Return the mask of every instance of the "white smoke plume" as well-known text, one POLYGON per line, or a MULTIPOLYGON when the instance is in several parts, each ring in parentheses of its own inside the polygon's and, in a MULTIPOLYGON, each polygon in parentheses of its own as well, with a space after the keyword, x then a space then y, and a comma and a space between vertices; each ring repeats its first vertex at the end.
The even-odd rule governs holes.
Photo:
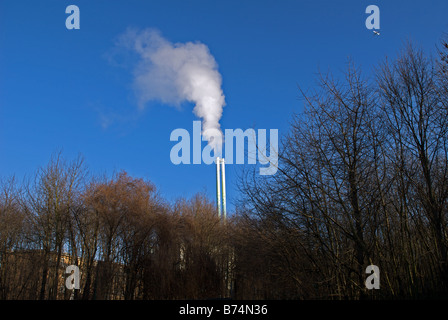
POLYGON ((139 107, 143 108, 148 101, 157 100, 165 104, 179 106, 182 102, 187 101, 195 104, 193 111, 196 116, 202 119, 202 134, 214 149, 222 147, 222 134, 219 123, 225 104, 225 98, 221 88, 222 80, 221 74, 217 70, 218 66, 207 46, 199 42, 173 43, 162 37, 158 30, 150 29, 142 30, 128 30, 120 39, 121 44, 138 53, 139 61, 134 71, 136 88, 139 101, 139 107))

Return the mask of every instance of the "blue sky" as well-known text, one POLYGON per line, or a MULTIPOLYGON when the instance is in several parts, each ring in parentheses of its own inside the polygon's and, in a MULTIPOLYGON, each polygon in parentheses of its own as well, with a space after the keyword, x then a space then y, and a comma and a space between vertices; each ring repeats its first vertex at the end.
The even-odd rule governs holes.
MULTIPOLYGON (((197 192, 205 192, 213 199, 215 195, 215 167, 206 165, 173 165, 170 160, 170 151, 176 142, 170 142, 170 132, 179 127, 192 132, 192 121, 196 120, 191 103, 185 103, 179 108, 152 102, 139 111, 133 85, 132 60, 125 55, 116 55, 116 38, 130 27, 141 29, 157 28, 167 40, 174 42, 198 41, 207 45, 219 66, 226 103, 221 121, 222 129, 251 128, 278 129, 280 135, 286 134, 292 113, 301 111, 302 105, 297 87, 313 88, 315 72, 330 70, 336 74, 343 71, 348 58, 352 58, 369 75, 373 65, 387 56, 394 57, 407 39, 414 41, 428 51, 433 51, 443 32, 448 32, 448 0, 414 1, 357 0, 343 1, 318 0, 310 1, 254 1, 250 0, 168 1, 44 0, 40 1, 0 0, 0 176, 32 174, 38 167, 46 164, 52 153, 62 150, 64 156, 71 159, 81 152, 92 173, 112 173, 123 169, 134 176, 152 180, 166 198, 189 197, 197 192), (365 27, 365 8, 372 3, 381 9, 381 36, 377 37, 365 27), (72 3, 80 8, 80 30, 67 30, 65 8, 72 3)), ((229 207, 238 196, 235 188, 236 176, 242 165, 229 165, 226 170, 229 207)))

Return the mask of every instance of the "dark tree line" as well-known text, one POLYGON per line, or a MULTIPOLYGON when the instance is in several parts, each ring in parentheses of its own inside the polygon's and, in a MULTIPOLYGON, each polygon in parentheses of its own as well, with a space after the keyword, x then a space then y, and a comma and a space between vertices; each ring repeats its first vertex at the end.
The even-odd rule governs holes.
POLYGON ((19 186, 14 178, 2 182, 0 201, 0 299, 192 299, 228 297, 231 293, 231 254, 226 226, 217 218, 215 205, 203 195, 199 194, 189 200, 181 199, 172 204, 167 203, 158 194, 154 185, 141 179, 131 177, 125 172, 121 172, 110 178, 88 178, 87 169, 80 158, 68 163, 60 154, 53 157, 47 166, 39 170, 33 179, 19 186), (80 290, 67 290, 65 269, 69 264, 78 266, 81 273, 80 290))
POLYGON ((0 299, 198 299, 221 298, 250 299, 334 299, 447 297, 448 290, 448 44, 443 40, 435 58, 409 44, 394 61, 386 60, 377 66, 373 75, 366 77, 354 63, 349 62, 343 78, 337 78, 329 74, 319 74, 317 88, 311 93, 300 90, 304 103, 304 111, 292 117, 291 126, 278 151, 279 169, 274 176, 259 176, 256 170, 245 171, 240 182, 241 202, 234 214, 225 222, 218 219, 215 204, 202 194, 170 203, 161 197, 152 183, 121 172, 110 177, 92 177, 81 157, 69 162, 58 153, 31 178, 19 183, 16 178, 2 179, 0 185, 0 299), (67 265, 77 265, 81 273, 80 289, 68 290, 65 285, 67 265), (380 290, 368 290, 365 286, 367 265, 377 265, 380 270, 380 290))
POLYGON ((330 74, 319 74, 318 88, 311 94, 300 90, 305 103, 304 111, 293 118, 289 134, 283 139, 279 155, 279 172, 275 176, 264 178, 246 173, 243 179, 242 190, 246 195, 245 212, 256 234, 270 244, 275 255, 283 257, 277 271, 291 281, 295 281, 296 290, 284 291, 285 297, 334 297, 338 298, 393 297, 435 297, 448 295, 448 100, 447 43, 443 42, 439 57, 433 58, 409 44, 394 61, 386 60, 377 67, 373 76, 367 77, 350 61, 343 78, 338 80, 330 74), (381 290, 368 291, 364 284, 368 264, 380 267, 381 290))

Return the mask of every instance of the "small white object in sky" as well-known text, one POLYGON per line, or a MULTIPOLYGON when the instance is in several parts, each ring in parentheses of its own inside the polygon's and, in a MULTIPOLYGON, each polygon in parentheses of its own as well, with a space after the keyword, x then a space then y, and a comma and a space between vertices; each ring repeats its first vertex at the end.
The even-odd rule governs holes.
POLYGON ((380 32, 373 30, 373 33, 378 36, 380 35, 380 32))

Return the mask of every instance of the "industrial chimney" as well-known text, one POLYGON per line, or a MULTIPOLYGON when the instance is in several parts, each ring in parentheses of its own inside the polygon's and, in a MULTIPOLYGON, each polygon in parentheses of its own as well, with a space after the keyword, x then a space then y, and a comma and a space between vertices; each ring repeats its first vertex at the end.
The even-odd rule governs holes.
POLYGON ((216 179, 217 201, 218 215, 221 219, 221 215, 223 215, 224 222, 226 219, 226 197, 225 174, 225 160, 222 158, 217 157, 216 160, 216 179))

